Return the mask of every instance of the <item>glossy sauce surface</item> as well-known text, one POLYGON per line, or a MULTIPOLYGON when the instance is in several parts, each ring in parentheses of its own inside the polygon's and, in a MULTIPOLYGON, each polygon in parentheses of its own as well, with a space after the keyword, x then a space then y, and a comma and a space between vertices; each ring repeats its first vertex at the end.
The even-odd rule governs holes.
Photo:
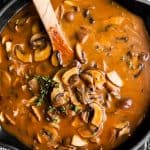
POLYGON ((115 147, 126 139, 134 132, 144 117, 149 106, 150 80, 150 64, 149 53, 150 43, 148 35, 143 22, 140 18, 132 14, 117 4, 109 0, 74 0, 61 2, 58 0, 52 2, 55 8, 61 25, 65 35, 69 43, 74 50, 75 58, 81 66, 80 68, 75 62, 64 68, 63 63, 57 62, 58 56, 53 59, 55 55, 50 47, 50 43, 32 3, 12 18, 1 34, 0 53, 0 121, 2 126, 9 132, 15 136, 26 145, 33 149, 40 149, 45 150, 49 149, 70 150, 82 149, 97 150, 101 149, 108 150, 115 147), (89 83, 82 84, 87 76, 95 83, 94 88, 96 88, 97 80, 100 80, 96 92, 98 98, 95 98, 89 102, 84 102, 85 98, 76 97, 80 104, 74 105, 70 97, 64 98, 58 97, 62 101, 67 101, 62 104, 54 103, 51 95, 56 85, 55 80, 59 85, 63 84, 64 92, 71 90, 76 93, 77 85, 81 92, 81 85, 85 85, 85 89, 89 88, 89 83), (44 102, 39 100, 42 94, 41 89, 41 82, 50 83, 49 91, 44 98, 44 102), (72 77, 73 82, 68 85, 63 79, 65 73, 72 68, 80 71, 71 75, 69 83, 72 77), (83 136, 80 132, 81 127, 87 127, 93 135, 87 138, 83 136), (39 46, 32 38, 36 33, 40 33, 40 37, 39 46), (101 78, 99 79, 96 78, 95 72, 92 74, 93 70, 97 72, 104 78, 104 83, 101 78), (100 118, 95 116, 95 123, 93 118, 96 111, 96 106, 98 106, 100 118), (77 51, 77 44, 82 47, 81 59, 77 51), (74 145, 73 138, 79 137, 78 141, 81 145, 74 145), (56 79, 56 73, 61 74, 60 81, 56 79), (75 84, 74 76, 76 76, 80 83, 75 84), (84 119, 83 114, 89 115, 88 121, 84 119), (40 52, 46 49, 43 55, 40 52), (74 121, 77 120, 76 125, 73 125, 74 121), (44 47, 40 42, 45 43, 44 47), (111 82, 111 86, 107 85, 111 82), (35 54, 37 51, 37 57, 35 54))

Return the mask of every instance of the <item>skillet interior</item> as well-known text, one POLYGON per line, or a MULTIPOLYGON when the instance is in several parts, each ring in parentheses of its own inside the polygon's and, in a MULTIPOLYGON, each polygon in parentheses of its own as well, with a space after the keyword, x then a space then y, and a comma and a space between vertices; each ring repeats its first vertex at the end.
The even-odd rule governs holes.
MULTIPOLYGON (((127 150, 131 149, 132 150, 136 150, 141 147, 144 143, 146 140, 147 142, 149 135, 150 137, 149 125, 148 123, 150 120, 149 116, 150 112, 147 112, 147 115, 145 119, 141 125, 137 130, 136 133, 123 144, 119 147, 116 149, 121 150, 127 150)), ((146 4, 142 4, 135 2, 131 2, 131 0, 118 0, 116 1, 123 5, 127 8, 134 13, 141 16, 144 20, 150 34, 150 11, 149 13, 150 6, 144 5, 146 4)), ((28 0, 21 0, 23 1, 12 0, 0 13, 0 20, 4 20, 0 23, 0 30, 2 30, 5 25, 11 17, 23 7, 30 1, 28 0)), ((19 143, 19 145, 16 139, 8 140, 9 137, 8 136, 4 136, 4 134, 0 134, 0 141, 1 141, 7 144, 11 144, 19 148, 20 149, 27 149, 19 143)))

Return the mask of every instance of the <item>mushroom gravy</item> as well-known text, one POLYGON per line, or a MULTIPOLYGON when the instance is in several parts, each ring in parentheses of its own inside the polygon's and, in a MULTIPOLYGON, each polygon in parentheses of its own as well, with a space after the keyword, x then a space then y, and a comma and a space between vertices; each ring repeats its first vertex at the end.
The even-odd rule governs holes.
POLYGON ((60 150, 109 150, 114 148, 128 138, 135 130, 139 125, 144 117, 149 106, 150 78, 150 41, 143 22, 140 18, 132 14, 114 2, 109 0, 65 0, 61 3, 60 0, 53 0, 53 4, 56 10, 56 13, 65 35, 74 52, 74 60, 67 66, 64 67, 60 52, 52 52, 51 44, 39 18, 32 4, 30 4, 24 8, 12 18, 4 29, 1 34, 0 49, 0 122, 2 127, 30 148, 37 150, 57 149, 60 150))

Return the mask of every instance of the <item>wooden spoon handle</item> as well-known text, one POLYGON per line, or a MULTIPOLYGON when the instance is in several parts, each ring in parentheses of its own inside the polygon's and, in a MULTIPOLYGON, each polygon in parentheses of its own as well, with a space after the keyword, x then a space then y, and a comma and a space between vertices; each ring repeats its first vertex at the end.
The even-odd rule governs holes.
POLYGON ((42 19, 42 21, 47 31, 50 27, 54 27, 59 28, 58 22, 53 8, 50 0, 43 0, 45 1, 39 0, 33 0, 33 2, 39 14, 41 19, 42 19))
POLYGON ((52 44, 53 50, 54 51, 59 51, 61 53, 63 61, 63 64, 66 65, 70 63, 71 60, 72 62, 73 56, 73 52, 65 38, 60 26, 57 19, 55 12, 53 8, 50 0, 43 0, 45 1, 39 0, 33 0, 33 2, 38 12, 41 19, 48 34, 52 44))

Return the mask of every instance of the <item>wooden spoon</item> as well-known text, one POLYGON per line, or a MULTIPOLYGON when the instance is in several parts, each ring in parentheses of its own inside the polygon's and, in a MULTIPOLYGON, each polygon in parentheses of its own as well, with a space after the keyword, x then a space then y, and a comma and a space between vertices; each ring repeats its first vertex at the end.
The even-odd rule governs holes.
POLYGON ((47 32, 52 44, 53 51, 59 51, 62 57, 63 62, 64 66, 68 65, 73 59, 73 51, 69 45, 68 44, 64 36, 60 26, 57 19, 55 12, 52 6, 51 0, 33 0, 33 2, 38 12, 42 22, 44 25, 45 29, 47 32))

